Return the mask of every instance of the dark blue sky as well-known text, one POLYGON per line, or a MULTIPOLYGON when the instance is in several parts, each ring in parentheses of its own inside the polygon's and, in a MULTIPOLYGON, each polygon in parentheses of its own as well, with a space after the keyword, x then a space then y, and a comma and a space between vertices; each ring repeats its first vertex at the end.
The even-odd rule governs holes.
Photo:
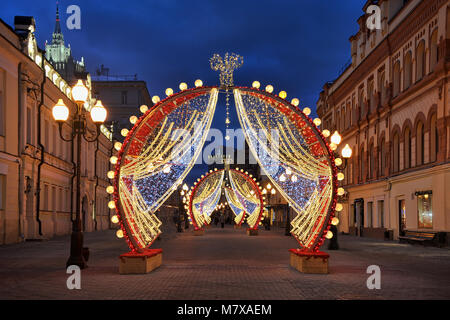
MULTIPOLYGON (((244 57, 244 66, 235 73, 235 84, 249 86, 255 80, 259 80, 263 86, 273 84, 276 93, 282 90, 287 91, 289 100, 294 97, 300 98, 302 107, 308 106, 315 111, 315 104, 324 83, 334 79, 350 57, 349 37, 358 30, 356 20, 362 13, 363 0, 338 1, 334 0, 238 0, 151 0, 147 1, 127 0, 91 1, 61 0, 60 5, 61 23, 66 42, 71 44, 73 54, 78 60, 84 56, 89 72, 93 73, 101 63, 110 68, 110 74, 138 74, 139 79, 146 81, 151 95, 165 96, 165 88, 170 87, 177 91, 180 82, 187 82, 190 88, 196 79, 201 78, 205 85, 218 85, 218 74, 210 69, 209 58, 215 53, 236 52, 244 57), (67 17, 66 8, 73 3, 81 7, 81 30, 68 30, 65 24, 67 17)), ((50 41, 55 22, 55 0, 1 0, 0 17, 12 26, 15 15, 35 16, 38 42, 42 49, 46 40, 50 41)), ((223 109, 223 98, 219 103, 212 126, 216 128, 224 128, 224 117, 218 115, 223 109)), ((239 127, 238 121, 232 104, 232 127, 239 127)), ((200 165, 189 176, 201 174, 205 167, 200 165)))
MULTIPOLYGON (((358 30, 356 20, 362 13, 363 0, 336 1, 332 0, 260 0, 256 1, 244 0, 154 0, 146 1, 128 0, 90 1, 62 0, 60 6, 62 25, 66 43, 70 43, 77 59, 84 55, 89 71, 94 72, 97 66, 103 64, 111 69, 111 74, 136 74, 147 83, 151 94, 163 96, 166 87, 178 88, 180 81, 185 81, 191 87, 195 78, 200 78, 208 85, 218 84, 217 74, 210 69, 208 59, 215 53, 235 52, 245 57, 244 67, 236 72, 236 84, 250 86, 253 80, 258 80, 263 84, 273 84, 277 93, 284 88, 288 93, 288 98, 299 97, 303 105, 314 106, 324 82, 334 79, 341 68, 350 59, 350 48, 348 38, 358 30), (66 9, 71 4, 79 5, 82 13, 81 30, 77 31, 68 30, 65 25, 66 9)), ((12 26, 14 15, 30 15, 36 18, 38 43, 43 48, 45 40, 51 40, 55 17, 55 0, 38 1, 32 0, 1 0, 0 17, 12 26)))

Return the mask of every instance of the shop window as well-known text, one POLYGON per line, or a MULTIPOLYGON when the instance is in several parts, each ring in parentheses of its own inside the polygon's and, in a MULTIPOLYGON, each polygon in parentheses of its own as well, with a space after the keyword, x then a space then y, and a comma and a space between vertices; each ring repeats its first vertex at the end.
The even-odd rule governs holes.
POLYGON ((431 228, 433 227, 432 220, 433 216, 432 207, 432 194, 424 193, 426 194, 419 195, 417 196, 418 200, 418 227, 421 228, 431 228))

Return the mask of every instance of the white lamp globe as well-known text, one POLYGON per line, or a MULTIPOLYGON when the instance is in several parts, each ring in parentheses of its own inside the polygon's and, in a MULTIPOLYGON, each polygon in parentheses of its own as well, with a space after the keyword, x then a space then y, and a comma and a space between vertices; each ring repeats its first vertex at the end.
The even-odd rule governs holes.
POLYGON ((107 115, 107 111, 106 110, 102 104, 101 100, 97 100, 97 102, 96 104, 92 109, 90 113, 92 118, 93 122, 98 124, 103 123, 106 119, 107 115))
POLYGON ((72 88, 72 97, 76 103, 85 103, 87 100, 89 92, 88 91, 87 87, 84 85, 82 80, 78 80, 77 84, 72 88))
POLYGON ((63 122, 67 120, 69 116, 69 110, 67 106, 64 103, 62 99, 59 99, 57 104, 53 107, 52 112, 54 119, 58 122, 63 122))

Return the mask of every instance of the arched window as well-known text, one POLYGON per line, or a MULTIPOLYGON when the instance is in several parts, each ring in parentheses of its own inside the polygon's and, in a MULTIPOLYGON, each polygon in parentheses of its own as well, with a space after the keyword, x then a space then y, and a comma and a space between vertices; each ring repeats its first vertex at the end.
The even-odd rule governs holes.
POLYGON ((416 49, 416 82, 421 80, 423 77, 425 73, 425 42, 423 39, 419 44, 416 49))
POLYGON ((346 114, 345 125, 345 129, 348 129, 350 127, 351 117, 351 106, 350 102, 347 103, 346 114))
POLYGON ((399 171, 400 165, 399 167, 400 159, 400 149, 399 136, 397 132, 396 132, 393 137, 392 141, 393 161, 393 172, 399 172, 399 171))
POLYGON ((359 120, 363 118, 365 116, 366 108, 364 101, 364 89, 362 86, 359 90, 358 96, 359 110, 359 115, 357 115, 357 119, 359 120))
POLYGON ((360 173, 359 177, 360 182, 366 181, 365 180, 364 176, 365 170, 364 148, 361 148, 360 157, 360 173))
POLYGON ((380 163, 379 170, 379 176, 384 176, 385 172, 385 165, 386 153, 385 144, 385 140, 384 137, 381 141, 379 148, 380 155, 379 156, 379 165, 380 163))
POLYGON ((386 98, 386 94, 385 79, 385 73, 383 72, 380 77, 379 89, 381 94, 381 103, 383 104, 386 98))
POLYGON ((368 101, 368 113, 371 113, 375 111, 375 105, 374 88, 374 84, 373 80, 369 82, 368 89, 367 97, 368 101))
POLYGON ((395 63, 393 69, 393 96, 395 97, 399 94, 400 90, 400 62, 398 61, 396 62, 395 63))
POLYGON ((419 166, 423 164, 424 164, 424 126, 422 122, 417 123, 416 136, 416 165, 419 166))
POLYGON ((436 113, 432 115, 430 123, 430 161, 434 163, 437 159, 437 155, 439 151, 439 139, 437 126, 437 122, 436 113))
POLYGON ((408 89, 410 86, 412 82, 412 56, 411 51, 407 51, 409 52, 405 55, 404 64, 404 90, 408 89))
POLYGON ((430 41, 430 72, 434 71, 434 68, 437 63, 439 59, 439 55, 437 33, 437 29, 432 33, 430 41))
POLYGON ((409 127, 408 126, 405 130, 404 135, 404 167, 405 169, 409 169, 411 166, 411 131, 409 127))
POLYGON ((371 179, 375 178, 375 161, 374 148, 373 144, 371 144, 369 150, 368 159, 369 157, 369 178, 371 179))

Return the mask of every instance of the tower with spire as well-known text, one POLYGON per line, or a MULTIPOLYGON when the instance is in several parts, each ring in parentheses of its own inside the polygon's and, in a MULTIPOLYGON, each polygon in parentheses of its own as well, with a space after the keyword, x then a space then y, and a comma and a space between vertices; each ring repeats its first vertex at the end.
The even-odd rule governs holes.
POLYGON ((45 54, 46 58, 53 66, 56 70, 68 83, 72 83, 76 78, 86 78, 86 70, 83 56, 80 61, 77 61, 73 58, 70 43, 66 48, 64 40, 64 36, 61 30, 59 11, 59 2, 56 0, 56 18, 54 31, 52 36, 52 40, 50 44, 46 42, 45 45, 45 54))

